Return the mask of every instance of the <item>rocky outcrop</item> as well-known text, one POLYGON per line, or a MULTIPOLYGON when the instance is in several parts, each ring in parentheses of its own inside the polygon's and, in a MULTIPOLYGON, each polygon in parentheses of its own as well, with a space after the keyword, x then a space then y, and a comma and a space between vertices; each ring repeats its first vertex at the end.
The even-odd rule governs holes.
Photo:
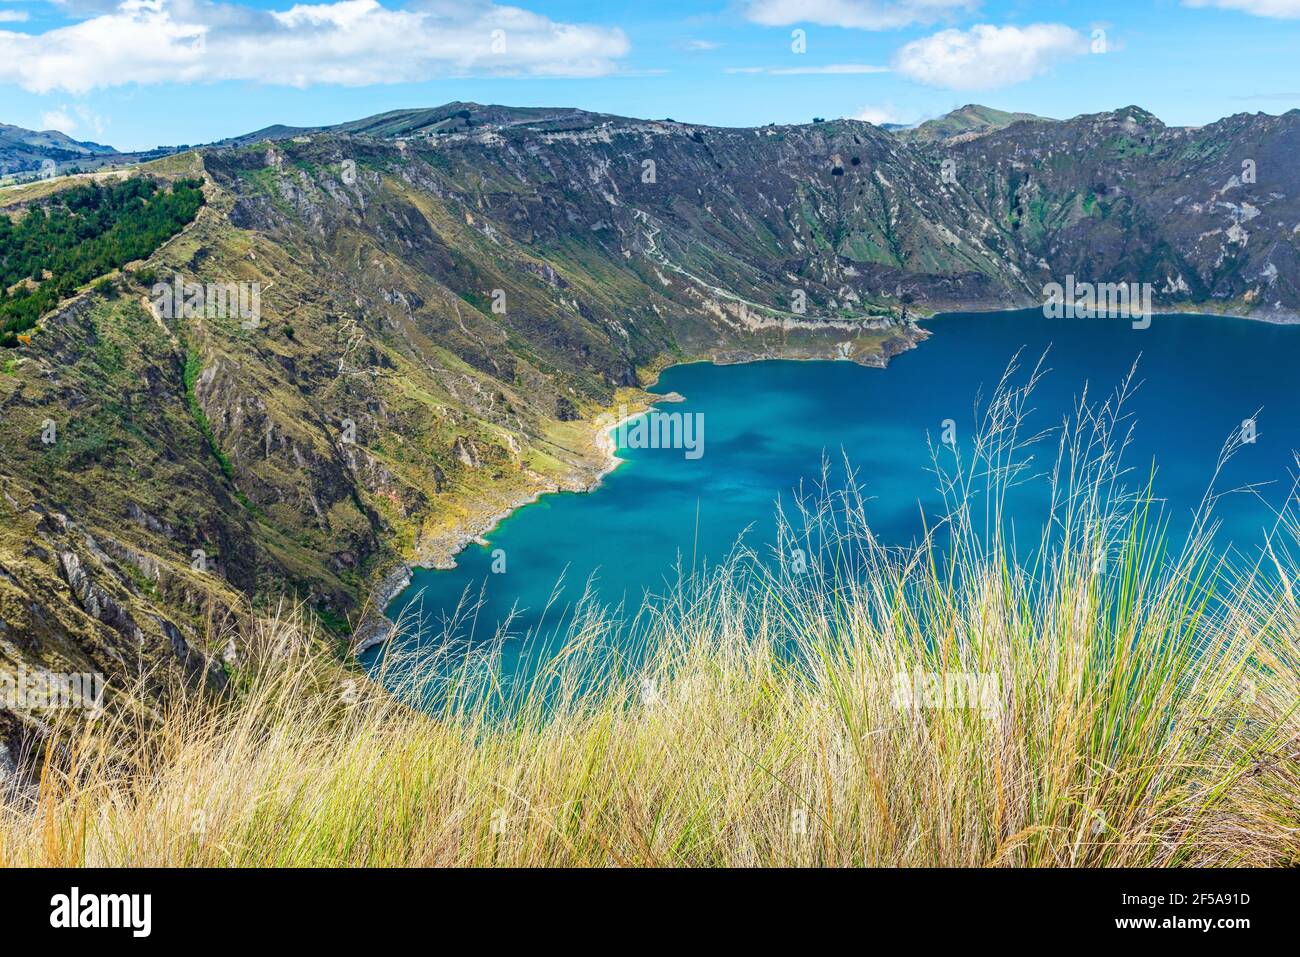
POLYGON ((143 634, 130 615, 101 588, 92 581, 82 566, 79 558, 74 552, 65 551, 58 554, 64 576, 83 610, 93 618, 111 627, 129 641, 138 642, 142 640, 143 634))
POLYGON ((1280 116, 1241 114, 1198 128, 1169 127, 1146 110, 1134 106, 1057 123, 1020 122, 964 142, 931 146, 927 151, 938 163, 949 160, 955 181, 947 191, 1007 234, 1001 257, 1036 286, 1072 275, 1080 282, 1151 282, 1157 309, 1172 310, 1198 307, 1278 321, 1294 321, 1300 313, 1300 171, 1293 159, 1300 146, 1300 110, 1280 116))

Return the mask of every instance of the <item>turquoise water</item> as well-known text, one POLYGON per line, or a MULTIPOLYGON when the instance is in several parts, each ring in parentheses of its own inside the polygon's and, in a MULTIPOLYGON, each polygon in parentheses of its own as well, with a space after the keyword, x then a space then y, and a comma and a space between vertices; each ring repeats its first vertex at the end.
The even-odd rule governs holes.
MULTIPOLYGON (((1135 429, 1127 457, 1133 487, 1141 486, 1155 463, 1155 487, 1175 532, 1185 529, 1209 482, 1224 440, 1253 417, 1258 438, 1238 452, 1217 484, 1221 488, 1264 482, 1263 497, 1276 505, 1286 499, 1300 439, 1300 329, 1220 317, 1156 316, 1150 329, 1134 330, 1126 320, 1048 319, 1034 311, 937 318, 926 323, 933 337, 878 371, 846 362, 768 361, 736 366, 686 365, 667 369, 653 391, 681 393, 687 401, 658 407, 664 412, 703 413, 703 455, 690 459, 683 449, 623 448, 624 463, 591 494, 553 494, 515 512, 488 535, 488 546, 470 545, 452 571, 416 571, 413 582, 390 606, 388 615, 415 614, 420 624, 395 641, 459 649, 489 641, 509 618, 502 663, 508 673, 542 649, 589 580, 600 600, 633 613, 645 596, 665 593, 679 563, 688 570, 724 559, 740 537, 756 548, 773 539, 775 501, 819 477, 823 456, 830 456, 840 475, 844 457, 857 472, 874 532, 888 544, 908 544, 922 529, 922 508, 932 519, 939 509, 929 443, 938 442, 947 419, 955 421, 957 448, 969 448, 978 398, 988 398, 1015 353, 1028 368, 1046 351, 1045 375, 1033 393, 1029 431, 1060 426, 1086 387, 1094 401, 1110 395, 1138 360, 1137 389, 1126 405, 1135 429), (460 603, 481 601, 477 613, 448 628, 448 616, 460 603)), ((1221 539, 1249 553, 1271 521, 1267 503, 1254 496, 1234 495, 1220 504, 1221 539)), ((1013 506, 1026 541, 1036 541, 1047 483, 1038 480, 1021 489, 1013 506)), ((1048 468, 1055 454, 1054 437, 1036 448, 1037 472, 1048 468)), ((386 651, 374 649, 365 656, 373 667, 386 651)))

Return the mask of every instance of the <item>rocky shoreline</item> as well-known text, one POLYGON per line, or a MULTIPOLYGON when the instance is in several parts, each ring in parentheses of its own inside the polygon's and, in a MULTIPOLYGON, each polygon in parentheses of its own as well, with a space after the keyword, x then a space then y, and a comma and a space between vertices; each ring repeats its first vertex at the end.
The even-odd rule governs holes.
MULTIPOLYGON (((451 537, 428 543, 421 558, 398 566, 381 578, 372 595, 371 602, 352 638, 351 655, 356 657, 383 643, 391 636, 393 627, 384 611, 399 594, 409 586, 415 569, 449 570, 456 567, 455 556, 471 544, 486 544, 485 536, 518 509, 538 501, 542 496, 562 492, 586 493, 597 489, 604 478, 621 464, 612 435, 619 427, 638 417, 658 403, 684 401, 676 392, 646 402, 611 425, 602 424, 600 415, 592 423, 594 443, 600 454, 599 466, 592 471, 575 471, 565 483, 547 483, 520 494, 503 509, 489 515, 476 517, 456 530, 451 537)), ((910 334, 887 339, 879 353, 852 358, 861 364, 883 369, 897 355, 914 348, 932 333, 913 325, 910 334)), ((780 359, 813 361, 830 357, 779 356, 749 353, 717 352, 699 358, 667 363, 649 376, 646 386, 655 384, 665 368, 692 362, 710 362, 725 365, 780 359)), ((921 321, 954 313, 994 312, 1027 307, 1015 306, 990 309, 982 305, 974 305, 933 313, 919 313, 917 319, 921 321)), ((1300 321, 1300 317, 1290 316, 1277 318, 1226 313, 1206 313, 1212 315, 1284 324, 1300 321)), ((1189 313, 1155 311, 1154 316, 1175 316, 1189 313)))
MULTIPOLYGON (((498 511, 473 518, 455 530, 452 535, 425 543, 420 557, 413 561, 401 563, 380 578, 350 644, 350 654, 354 659, 387 641, 394 630, 384 611, 398 595, 410 585, 415 569, 449 570, 456 567, 455 556, 471 544, 486 544, 485 537, 502 521, 520 508, 538 501, 542 496, 562 492, 586 493, 597 489, 604 478, 621 464, 612 433, 659 403, 684 401, 684 397, 672 392, 661 396, 643 392, 642 400, 629 404, 629 414, 611 424, 602 423, 606 413, 592 420, 594 446, 600 456, 593 470, 577 470, 563 483, 550 482, 523 492, 498 511)), ((716 351, 699 357, 656 365, 650 370, 644 385, 648 387, 657 383, 662 372, 669 367, 694 362, 709 362, 726 365, 781 359, 800 361, 822 361, 836 358, 832 355, 771 355, 748 352, 716 351)), ((848 360, 875 368, 885 368, 889 360, 928 338, 929 333, 913 325, 903 334, 885 339, 879 352, 854 357, 848 360)))
POLYGON ((682 401, 683 397, 673 392, 649 402, 637 403, 637 409, 611 425, 601 422, 599 417, 592 422, 594 446, 600 457, 594 469, 574 471, 564 483, 549 482, 521 494, 505 508, 492 514, 476 517, 455 531, 452 537, 427 543, 421 558, 398 566, 382 577, 374 591, 366 612, 353 635, 350 653, 355 658, 388 640, 394 627, 384 612, 390 603, 411 584, 413 572, 417 569, 449 570, 456 567, 455 556, 471 544, 486 544, 485 536, 518 509, 538 501, 542 496, 562 492, 587 493, 599 487, 603 479, 622 463, 611 435, 623 424, 641 415, 658 403, 682 401))

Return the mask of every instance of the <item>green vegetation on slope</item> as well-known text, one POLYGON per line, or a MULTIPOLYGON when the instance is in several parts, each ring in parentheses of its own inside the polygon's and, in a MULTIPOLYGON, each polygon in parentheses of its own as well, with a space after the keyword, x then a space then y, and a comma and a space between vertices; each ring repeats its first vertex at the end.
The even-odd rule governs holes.
POLYGON ((195 391, 195 383, 201 370, 201 358, 195 351, 189 351, 186 355, 183 375, 186 404, 196 424, 204 436, 212 452, 217 459, 226 478, 233 481, 234 473, 229 457, 222 452, 217 442, 208 419, 197 399, 195 391))
POLYGON ((0 346, 14 348, 19 335, 33 328, 40 317, 81 285, 137 259, 145 258, 194 219, 204 202, 201 180, 180 180, 167 191, 151 178, 133 178, 106 186, 93 183, 57 193, 46 202, 29 209, 20 219, 0 214, 0 346))

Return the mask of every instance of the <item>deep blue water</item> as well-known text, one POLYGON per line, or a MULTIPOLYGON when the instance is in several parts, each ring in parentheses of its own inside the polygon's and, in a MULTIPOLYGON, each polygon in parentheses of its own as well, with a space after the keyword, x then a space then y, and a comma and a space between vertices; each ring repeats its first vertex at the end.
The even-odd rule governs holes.
MULTIPOLYGON (((465 647, 491 638, 514 609, 502 662, 507 671, 542 646, 591 577, 601 600, 634 611, 646 594, 663 593, 679 561, 688 569, 724 559, 743 532, 749 545, 760 546, 774 535, 774 502, 800 484, 818 480, 825 454, 841 474, 845 455, 869 499, 867 510, 874 532, 889 544, 908 544, 919 534, 923 507, 932 520, 938 509, 929 443, 939 441, 945 419, 955 420, 958 449, 969 446, 978 396, 988 397, 1016 352, 1024 369, 1046 352, 1045 375, 1032 395, 1031 430, 1059 426, 1087 386, 1093 402, 1109 396, 1138 360, 1137 389, 1126 406, 1136 430, 1126 458, 1133 488, 1143 484, 1155 464, 1154 492, 1163 499, 1174 535, 1184 529, 1210 481, 1223 441, 1249 417, 1256 422, 1257 440, 1238 451, 1217 486, 1268 483, 1263 495, 1277 505, 1288 497, 1300 434, 1300 329, 1222 317, 1156 316, 1150 329, 1134 330, 1126 320, 1048 318, 1029 312, 941 317, 926 323, 933 337, 878 371, 847 362, 770 361, 734 366, 692 364, 667 369, 653 391, 683 394, 686 402, 659 406, 665 412, 704 413, 704 454, 692 460, 680 449, 623 449, 624 463, 591 494, 554 494, 517 511, 488 536, 488 547, 470 545, 453 571, 416 571, 412 585, 389 606, 393 618, 413 602, 423 615, 420 640, 465 647), (443 617, 467 595, 484 600, 475 617, 447 636, 443 617), (493 574, 494 550, 504 551, 505 573, 493 574)), ((1271 521, 1267 505, 1253 496, 1237 495, 1220 503, 1221 539, 1248 553, 1271 521)), ((1048 487, 1042 480, 1025 485, 1016 501, 1018 533, 1037 541, 1037 516, 1048 487)), ((1038 471, 1049 468, 1057 447, 1051 439, 1036 448, 1038 471)), ((383 651, 370 651, 367 664, 375 665, 383 651)))

